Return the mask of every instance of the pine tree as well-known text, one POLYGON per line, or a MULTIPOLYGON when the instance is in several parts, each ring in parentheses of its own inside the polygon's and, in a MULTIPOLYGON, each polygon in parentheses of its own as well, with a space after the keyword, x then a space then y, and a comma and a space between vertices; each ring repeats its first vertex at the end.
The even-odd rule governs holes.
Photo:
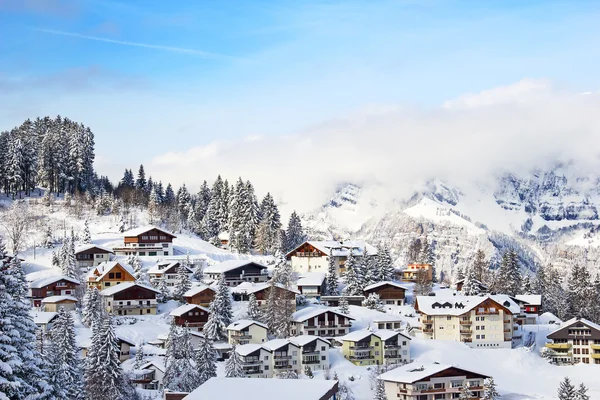
MULTIPOLYGON (((54 248, 55 241, 54 241, 52 229, 50 225, 48 225, 46 229, 46 238, 45 238, 43 246, 46 248, 54 248)), ((53 257, 53 261, 54 263, 55 252, 52 253, 53 257)))
POLYGON ((199 374, 199 384, 202 384, 211 378, 217 376, 216 365, 217 358, 215 350, 212 342, 206 337, 200 342, 200 346, 196 354, 196 364, 199 374))
POLYGON ((143 365, 145 361, 143 347, 143 342, 139 342, 136 347, 136 353, 134 361, 134 369, 140 369, 142 365, 143 365))
POLYGON ((138 177, 136 181, 135 182, 135 188, 139 191, 145 191, 147 186, 147 182, 145 177, 145 173, 143 165, 140 165, 138 172, 138 177))
POLYGON ((163 303, 167 302, 171 297, 171 293, 167 284, 165 277, 159 278, 155 288, 160 292, 157 296, 157 298, 158 302, 163 303))
POLYGON ((148 210, 149 222, 153 224, 159 215, 161 202, 157 191, 156 187, 153 187, 150 193, 148 201, 148 210))
POLYGON ((504 253, 498 273, 502 278, 499 282, 497 288, 499 292, 513 296, 519 294, 522 285, 522 281, 518 259, 516 252, 513 249, 504 253))
POLYGON ((342 295, 342 296, 339 301, 339 307, 338 311, 343 314, 348 315, 350 315, 349 306, 347 298, 345 295, 342 295))
POLYGON ((258 321, 261 317, 261 315, 256 297, 252 292, 249 297, 249 299, 247 311, 248 318, 252 320, 258 321))
POLYGON ((143 266, 142 262, 137 254, 133 256, 130 263, 132 267, 134 272, 134 276, 137 281, 145 281, 144 276, 143 266))
POLYGON ((378 279, 377 262, 378 257, 371 255, 365 250, 365 253, 361 259, 362 266, 363 280, 363 284, 365 287, 375 283, 378 283, 378 279))
POLYGON ((82 321, 83 324, 89 327, 96 322, 101 321, 104 317, 104 310, 101 297, 97 288, 96 287, 92 287, 87 289, 83 300, 82 321))
POLYGON ((466 275, 463 282, 462 291, 463 295, 471 296, 479 294, 479 285, 476 279, 475 274, 474 267, 467 267, 466 275))
MULTIPOLYGON (((280 231, 281 227, 280 216, 278 209, 271 194, 267 193, 260 205, 258 216, 259 222, 256 230, 255 247, 261 254, 273 254, 279 247, 280 231)), ((280 250, 285 251, 285 246, 280 250)))
POLYGON ((331 296, 335 296, 339 295, 339 284, 337 272, 338 268, 336 264, 335 259, 331 250, 330 249, 330 253, 328 263, 328 271, 326 279, 327 294, 331 296))
POLYGON ((86 219, 84 223, 83 238, 83 243, 86 244, 91 244, 92 242, 91 235, 90 233, 88 220, 86 219))
POLYGON ((529 295, 533 294, 532 291, 532 287, 530 278, 528 274, 525 274, 523 278, 522 283, 521 294, 525 295, 529 295))
POLYGON ((229 378, 240 378, 245 377, 243 366, 243 362, 239 354, 237 353, 235 344, 230 352, 230 356, 227 360, 225 364, 225 376, 229 378))
POLYGON ((286 233, 286 244, 285 251, 288 252, 292 250, 307 240, 307 236, 304 232, 301 222, 301 220, 296 211, 293 211, 290 217, 286 233))
POLYGON ((582 383, 581 383, 577 391, 575 399, 578 400, 590 400, 590 396, 587 393, 588 390, 586 386, 582 383))
POLYGON ((75 250, 75 239, 73 231, 71 231, 71 236, 66 238, 64 243, 62 247, 59 252, 60 265, 63 275, 65 275, 74 278, 78 278, 78 274, 76 261, 75 250))
POLYGON ((181 263, 177 271, 177 279, 174 288, 174 292, 173 294, 174 298, 181 302, 184 301, 183 295, 191 288, 191 282, 189 276, 189 272, 186 266, 181 263))
POLYGON ((375 387, 374 400, 387 400, 387 397, 385 391, 384 381, 380 379, 377 379, 376 385, 375 387))
POLYGON ((60 268, 61 263, 60 262, 59 256, 56 251, 53 251, 52 253, 52 257, 51 264, 53 268, 60 268))
POLYGON ((376 280, 377 282, 394 280, 395 276, 395 270, 393 265, 393 261, 391 257, 389 248, 386 243, 378 248, 378 251, 376 263, 376 271, 378 271, 376 275, 376 280))
POLYGON ((456 270, 455 281, 455 282, 459 282, 465 279, 465 276, 463 268, 459 265, 456 270))
POLYGON ((574 385, 573 385, 568 377, 565 377, 563 381, 560 384, 558 390, 558 399, 561 400, 572 400, 576 398, 576 390, 574 385))
POLYGON ((232 311, 231 296, 225 282, 224 276, 222 275, 217 287, 217 290, 214 298, 209 307, 209 316, 203 330, 206 336, 211 340, 220 340, 227 337, 226 327, 232 322, 232 311))
POLYGON ((473 263, 472 268, 475 274, 475 278, 480 282, 484 282, 485 272, 488 268, 488 263, 485 258, 485 253, 479 248, 475 254, 473 263))
POLYGON ((352 390, 345 381, 339 381, 338 390, 338 399, 341 400, 353 400, 355 399, 354 394, 352 390))
POLYGON ((372 293, 363 301, 362 306, 367 308, 370 309, 382 312, 384 312, 384 308, 379 295, 375 293, 372 293))
POLYGON ((496 385, 493 379, 494 378, 489 378, 485 380, 484 385, 483 397, 482 400, 496 400, 501 398, 501 397, 497 390, 496 385))
POLYGON ((468 382, 465 382, 460 391, 459 398, 461 400, 471 400, 474 396, 474 394, 470 389, 467 383, 468 382))
POLYGON ((355 269, 356 263, 354 256, 350 250, 349 254, 346 260, 345 265, 346 270, 345 274, 346 286, 344 290, 344 293, 349 296, 353 296, 362 295, 363 289, 361 284, 361 280, 357 273, 355 269))
POLYGON ((82 399, 83 389, 82 370, 78 354, 79 350, 75 340, 75 335, 74 322, 70 312, 65 311, 62 306, 50 331, 50 346, 47 347, 50 353, 49 360, 52 366, 52 373, 51 377, 55 388, 59 387, 64 393, 64 399, 82 399))
POLYGON ((305 377, 306 375, 309 379, 313 379, 314 377, 314 375, 309 365, 306 365, 304 371, 305 377))
POLYGON ((166 354, 166 367, 163 379, 164 387, 172 391, 190 392, 199 386, 200 378, 200 372, 193 366, 192 361, 195 357, 191 344, 189 334, 189 330, 186 326, 180 333, 175 328, 170 331, 168 340, 169 344, 168 354, 166 354))
POLYGON ((572 315, 590 319, 594 317, 593 312, 594 289, 592 283, 590 274, 586 267, 578 264, 575 264, 572 268, 571 274, 567 281, 567 291, 569 303, 571 305, 572 315))

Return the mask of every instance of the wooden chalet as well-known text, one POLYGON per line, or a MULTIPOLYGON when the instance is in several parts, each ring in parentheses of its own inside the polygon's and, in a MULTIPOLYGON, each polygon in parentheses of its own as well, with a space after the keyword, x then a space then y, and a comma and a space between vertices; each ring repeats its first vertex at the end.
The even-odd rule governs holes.
POLYGON ((364 297, 368 298, 369 295, 373 293, 378 295, 383 304, 390 305, 403 305, 405 300, 405 295, 407 288, 397 283, 389 281, 383 281, 365 287, 363 293, 364 291, 364 297))
POLYGON ((215 280, 219 280, 223 275, 227 286, 236 286, 245 282, 255 282, 253 283, 266 282, 269 278, 267 268, 266 266, 253 261, 245 260, 230 260, 221 263, 206 267, 203 271, 204 275, 209 278, 215 280))
POLYGON ((112 250, 98 245, 90 244, 80 246, 76 249, 75 253, 77 266, 80 268, 86 268, 96 266, 104 262, 110 261, 110 255, 115 253, 112 250))
POLYGON ((100 290, 126 282, 133 282, 136 280, 130 267, 126 265, 123 265, 117 262, 106 262, 97 266, 88 272, 87 279, 87 283, 88 287, 96 287, 100 290))
POLYGON ((232 289, 232 293, 234 301, 249 301, 250 295, 253 294, 256 298, 258 305, 261 306, 265 305, 270 294, 270 290, 275 290, 276 294, 275 295, 277 299, 284 299, 293 302, 295 308, 296 300, 296 295, 300 294, 300 292, 293 289, 287 288, 280 284, 273 284, 270 282, 266 283, 256 284, 246 282, 232 289))
POLYGON ((173 322, 177 325, 182 327, 187 326, 193 330, 202 331, 204 326, 208 320, 209 315, 209 311, 207 308, 194 304, 186 304, 171 311, 170 316, 173 317, 173 322))
POLYGON ((54 276, 40 279, 30 283, 29 296, 34 307, 41 307, 43 298, 55 296, 73 296, 80 285, 79 280, 63 275, 54 276))
POLYGON ((108 313, 115 315, 142 315, 149 314, 153 315, 157 313, 157 294, 161 293, 152 287, 134 282, 126 282, 118 285, 107 288, 100 292, 103 297, 105 306, 108 313))
POLYGON ((157 227, 149 226, 128 231, 124 233, 124 245, 113 249, 116 255, 120 255, 127 256, 131 255, 144 256, 173 256, 173 239, 177 237, 171 233, 157 227))
POLYGON ((183 297, 188 304, 194 304, 199 305, 204 307, 208 307, 213 300, 216 293, 215 289, 209 286, 204 285, 200 285, 192 288, 185 293, 183 297))

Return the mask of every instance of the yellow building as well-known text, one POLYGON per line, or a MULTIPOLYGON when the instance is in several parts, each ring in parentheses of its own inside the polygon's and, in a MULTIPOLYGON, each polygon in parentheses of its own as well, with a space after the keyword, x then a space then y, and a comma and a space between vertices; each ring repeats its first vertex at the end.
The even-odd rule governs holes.
POLYGON ((340 338, 342 342, 342 353, 346 359, 358 366, 393 364, 405 363, 410 362, 410 338, 399 332, 388 330, 379 330, 375 331, 363 330, 359 330, 348 334, 340 338))
POLYGON ((88 287, 96 287, 100 290, 126 282, 135 282, 135 278, 132 271, 129 266, 124 266, 117 262, 104 262, 89 271, 87 278, 87 283, 88 287))

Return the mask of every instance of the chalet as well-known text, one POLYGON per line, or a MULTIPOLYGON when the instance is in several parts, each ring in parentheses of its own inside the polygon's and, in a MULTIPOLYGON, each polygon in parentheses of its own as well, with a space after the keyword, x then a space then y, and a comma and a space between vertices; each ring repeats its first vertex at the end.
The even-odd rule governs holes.
POLYGON ((398 332, 389 330, 380 330, 372 331, 365 329, 352 332, 338 339, 342 341, 342 353, 346 359, 358 366, 408 363, 410 360, 410 338, 398 332))
POLYGON ((206 267, 203 271, 204 275, 209 278, 218 281, 223 275, 227 286, 236 286, 244 282, 255 282, 253 283, 266 282, 269 278, 266 266, 249 260, 230 260, 221 263, 206 267))
POLYGON ((305 335, 293 337, 288 339, 291 343, 297 346, 300 350, 301 357, 299 357, 300 371, 304 371, 306 366, 310 367, 312 371, 321 370, 326 370, 330 368, 329 355, 331 344, 328 340, 317 336, 305 335))
MULTIPOLYGON (((117 344, 119 360, 122 362, 128 360, 130 357, 131 351, 131 347, 135 347, 135 344, 130 341, 118 336, 117 339, 117 344)), ((82 358, 86 358, 88 353, 89 348, 91 344, 89 342, 80 346, 82 351, 82 358)))
MULTIPOLYGON (((286 379, 262 379, 226 378, 211 378, 184 398, 186 400, 227 399, 266 400, 296 399, 309 400, 335 400, 338 392, 338 381, 314 379, 312 380, 286 379)), ((168 398, 167 400, 181 400, 168 398)))
POLYGON ((389 281, 383 281, 366 286, 363 291, 364 293, 364 297, 367 298, 370 294, 374 293, 378 295, 383 304, 390 305, 403 305, 405 300, 405 295, 407 288, 397 283, 389 281))
POLYGON ((116 255, 121 256, 173 256, 173 246, 172 241, 176 236, 166 231, 153 226, 148 226, 131 230, 124 233, 124 246, 112 248, 116 255))
POLYGON ((294 313, 291 318, 292 322, 292 327, 291 332, 293 336, 306 335, 320 336, 328 338, 331 337, 343 336, 349 333, 349 329, 351 326, 351 322, 354 318, 327 307, 307 307, 294 313))
POLYGON ((133 370, 130 375, 130 379, 133 385, 140 389, 151 390, 162 390, 162 386, 165 370, 164 360, 160 359, 154 359, 142 365, 137 369, 133 370))
POLYGON ((104 262, 110 261, 110 255, 115 253, 112 250, 98 245, 92 244, 88 244, 81 246, 77 247, 75 251, 76 261, 77 267, 82 268, 87 268, 96 266, 104 262))
POLYGON ((514 317, 520 312, 520 308, 509 296, 503 295, 471 296, 451 296, 417 296, 414 309, 419 313, 422 326, 422 331, 426 339, 449 340, 463 342, 472 348, 512 348, 513 342, 517 337, 518 326, 514 317))
POLYGON ((338 295, 333 296, 329 295, 320 297, 320 302, 325 305, 329 307, 338 307, 340 301, 342 297, 346 297, 345 298, 349 305, 362 306, 362 304, 365 299, 365 297, 361 295, 356 296, 338 295))
POLYGON ((293 269, 299 273, 316 272, 326 273, 328 268, 330 256, 334 258, 334 262, 338 267, 338 273, 345 273, 345 262, 351 251, 354 257, 363 257, 365 254, 374 255, 378 254, 376 248, 363 241, 306 241, 285 255, 288 261, 290 261, 293 269))
POLYGON ((521 311, 518 317, 517 323, 523 324, 532 325, 537 323, 537 317, 542 314, 542 295, 518 295, 511 298, 521 307, 521 311))
POLYGON ((201 285, 193 287, 186 292, 183 297, 188 304, 195 304, 203 306, 208 307, 213 300, 216 293, 216 290, 212 287, 205 285, 201 285))
MULTIPOLYGON (((487 293, 490 291, 489 290, 488 286, 477 280, 473 280, 478 289, 479 293, 487 293)), ((455 282, 456 290, 456 291, 461 292, 465 281, 465 279, 462 279, 455 282)))
POLYGON ((133 274, 133 271, 130 266, 121 264, 117 262, 105 262, 90 270, 87 275, 87 283, 88 287, 95 287, 100 290, 127 282, 135 282, 135 278, 133 274))
POLYGON ((29 292, 28 294, 34 307, 41 307, 43 298, 57 296, 73 296, 80 285, 79 280, 63 275, 54 276, 40 279, 30 283, 29 288, 29 292))
POLYGON ((425 280, 428 282, 432 282, 433 278, 433 270, 432 265, 428 264, 418 264, 414 263, 412 264, 408 264, 406 269, 402 270, 402 280, 409 282, 415 282, 420 273, 420 271, 424 271, 425 275, 425 280))
POLYGON ((600 365, 600 325, 585 319, 579 319, 575 318, 561 324, 560 328, 546 336, 551 342, 545 345, 547 354, 554 363, 561 364, 583 363, 600 365))
POLYGON ((102 296, 106 310, 109 314, 116 315, 144 315, 149 314, 153 315, 157 314, 157 302, 156 295, 161 292, 149 286, 134 282, 126 282, 107 288, 100 292, 102 296))
POLYGON ((412 363, 399 367, 378 376, 384 383, 385 394, 388 399, 420 400, 425 399, 450 399, 459 398, 463 387, 467 385, 474 396, 469 399, 474 400, 483 398, 483 385, 488 376, 450 365, 434 363, 416 366, 412 363))
POLYGON ((271 365, 274 375, 279 375, 285 372, 292 371, 298 374, 301 374, 301 362, 302 354, 299 346, 286 339, 275 339, 264 343, 263 347, 270 351, 272 356, 272 360, 271 365))
POLYGON ((375 318, 371 319, 371 326, 378 329, 397 330, 401 329, 402 323, 402 318, 398 315, 382 313, 382 315, 375 318))
MULTIPOLYGON (((172 287, 177 283, 179 269, 182 264, 178 262, 174 262, 160 263, 160 262, 148 269, 148 274, 149 278, 152 283, 157 283, 161 279, 165 279, 167 286, 172 287)), ((188 276, 192 275, 194 271, 190 268, 186 266, 183 267, 186 268, 188 276)))
POLYGON ((58 312, 44 312, 32 310, 31 309, 30 314, 37 328, 38 333, 44 334, 50 330, 54 321, 58 316, 58 312))
POLYGON ((204 326, 208 320, 209 315, 209 311, 207 308, 194 304, 187 304, 176 308, 170 312, 170 316, 172 317, 175 324, 179 326, 188 326, 192 330, 202 331, 204 326))
POLYGON ((312 272, 308 273, 303 273, 297 282, 297 286, 300 293, 305 296, 309 298, 314 298, 319 299, 321 295, 326 292, 326 279, 325 281, 326 274, 322 272, 312 272))
POLYGON ((244 344, 246 345, 236 346, 235 351, 242 357, 242 363, 245 375, 248 378, 269 378, 273 377, 272 360, 272 353, 270 350, 259 344, 244 344))
POLYGON ((257 344, 261 344, 267 342, 267 334, 268 328, 266 324, 251 320, 239 320, 232 323, 227 327, 228 339, 228 343, 232 345, 257 344))
POLYGON ((231 289, 232 295, 234 301, 249 301, 250 296, 252 293, 256 297, 259 307, 265 306, 269 296, 270 290, 274 289, 276 292, 276 299, 287 299, 294 308, 296 307, 296 296, 300 293, 293 289, 284 286, 280 284, 272 284, 272 282, 261 283, 257 284, 245 282, 231 289))
POLYGON ((41 302, 43 307, 44 311, 49 312, 58 312, 63 307, 66 311, 70 311, 75 310, 78 301, 75 297, 68 295, 63 296, 52 296, 44 298, 41 302))

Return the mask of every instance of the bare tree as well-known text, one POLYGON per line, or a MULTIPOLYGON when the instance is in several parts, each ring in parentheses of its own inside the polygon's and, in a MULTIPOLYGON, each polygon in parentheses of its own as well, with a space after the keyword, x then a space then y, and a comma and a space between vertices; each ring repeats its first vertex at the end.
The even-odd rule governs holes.
POLYGON ((8 211, 0 220, 0 222, 7 232, 7 240, 13 254, 16 255, 23 246, 27 229, 29 227, 32 217, 27 205, 24 201, 15 201, 8 211))

